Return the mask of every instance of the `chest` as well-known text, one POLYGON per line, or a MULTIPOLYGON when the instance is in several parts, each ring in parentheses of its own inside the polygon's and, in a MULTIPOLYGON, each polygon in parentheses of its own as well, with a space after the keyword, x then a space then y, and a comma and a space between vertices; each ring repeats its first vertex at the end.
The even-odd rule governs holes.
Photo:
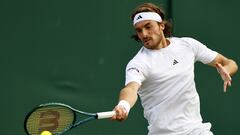
POLYGON ((194 67, 194 53, 189 49, 185 47, 177 47, 179 48, 166 50, 155 52, 151 55, 150 60, 151 65, 150 68, 150 78, 155 80, 156 79, 162 79, 166 80, 170 78, 174 78, 179 77, 181 78, 188 75, 189 74, 193 73, 194 67))

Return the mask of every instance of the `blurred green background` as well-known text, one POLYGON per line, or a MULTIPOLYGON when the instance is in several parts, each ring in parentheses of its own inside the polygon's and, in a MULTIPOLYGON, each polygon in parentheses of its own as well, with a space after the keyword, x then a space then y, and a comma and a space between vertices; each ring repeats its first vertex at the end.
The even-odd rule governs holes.
MULTIPOLYGON (((130 18, 131 13, 136 6, 145 2, 152 2, 164 8, 167 13, 169 18, 172 18, 174 25, 174 36, 183 37, 192 37, 200 41, 205 44, 210 48, 217 51, 239 63, 239 47, 238 43, 240 30, 239 1, 235 0, 152 0, 145 1, 143 0, 90 0, 86 1, 74 0, 0 0, 0 68, 1 104, 2 108, 0 112, 2 134, 15 135, 25 134, 23 126, 25 116, 32 108, 39 104, 49 102, 63 102, 81 110, 91 112, 112 110, 118 101, 118 94, 120 90, 124 85, 125 71, 125 67, 128 62, 137 52, 142 45, 129 38, 134 32, 130 18)), ((238 134, 238 123, 240 119, 239 96, 239 74, 234 75, 232 85, 227 93, 223 93, 222 82, 215 69, 196 62, 195 77, 198 91, 201 99, 201 111, 204 121, 209 121, 213 124, 212 131, 217 135, 229 135, 238 134)), ((120 123, 107 120, 102 120, 89 123, 70 131, 68 135, 128 135, 132 134, 143 135, 147 135, 147 122, 143 117, 142 108, 139 100, 132 110, 128 119, 124 122, 120 123)))

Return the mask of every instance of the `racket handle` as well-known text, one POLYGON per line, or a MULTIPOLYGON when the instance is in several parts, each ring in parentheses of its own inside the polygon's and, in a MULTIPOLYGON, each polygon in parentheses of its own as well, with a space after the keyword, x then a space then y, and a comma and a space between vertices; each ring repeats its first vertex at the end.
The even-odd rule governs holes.
POLYGON ((114 111, 109 111, 107 112, 101 112, 97 113, 97 117, 98 115, 97 119, 101 119, 110 118, 116 114, 116 112, 114 111))

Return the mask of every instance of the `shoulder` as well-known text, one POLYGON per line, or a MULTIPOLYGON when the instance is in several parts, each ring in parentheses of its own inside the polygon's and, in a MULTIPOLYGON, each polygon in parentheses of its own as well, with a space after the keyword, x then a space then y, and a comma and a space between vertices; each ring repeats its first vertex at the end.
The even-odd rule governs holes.
POLYGON ((176 43, 177 44, 181 46, 182 46, 192 49, 190 50, 195 50, 199 48, 199 47, 203 47, 206 46, 199 41, 193 38, 189 37, 182 37, 180 38, 175 38, 173 39, 176 43))
POLYGON ((191 37, 181 37, 180 39, 187 42, 199 42, 197 40, 191 37))
POLYGON ((148 55, 148 50, 146 48, 142 47, 138 52, 130 61, 131 62, 138 62, 136 63, 140 62, 140 63, 146 60, 147 59, 149 54, 148 55))
POLYGON ((173 37, 169 39, 173 41, 173 42, 177 42, 178 44, 185 45, 192 45, 197 43, 201 43, 199 41, 191 37, 180 37, 182 38, 177 37, 173 37))
POLYGON ((148 58, 149 60, 149 53, 147 49, 143 47, 142 47, 134 57, 128 62, 127 67, 133 67, 133 66, 135 67, 146 68, 146 66, 149 61, 148 58))
POLYGON ((186 42, 190 45, 203 45, 201 42, 193 38, 189 37, 183 37, 182 40, 186 42))

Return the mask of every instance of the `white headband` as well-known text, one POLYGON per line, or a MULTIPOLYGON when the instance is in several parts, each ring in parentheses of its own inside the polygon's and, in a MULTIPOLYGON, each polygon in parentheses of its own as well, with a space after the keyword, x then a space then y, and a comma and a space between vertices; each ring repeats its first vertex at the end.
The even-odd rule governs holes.
POLYGON ((155 12, 143 12, 136 14, 133 21, 133 25, 134 25, 139 22, 141 21, 148 20, 153 20, 158 22, 162 22, 162 19, 160 15, 155 12))

